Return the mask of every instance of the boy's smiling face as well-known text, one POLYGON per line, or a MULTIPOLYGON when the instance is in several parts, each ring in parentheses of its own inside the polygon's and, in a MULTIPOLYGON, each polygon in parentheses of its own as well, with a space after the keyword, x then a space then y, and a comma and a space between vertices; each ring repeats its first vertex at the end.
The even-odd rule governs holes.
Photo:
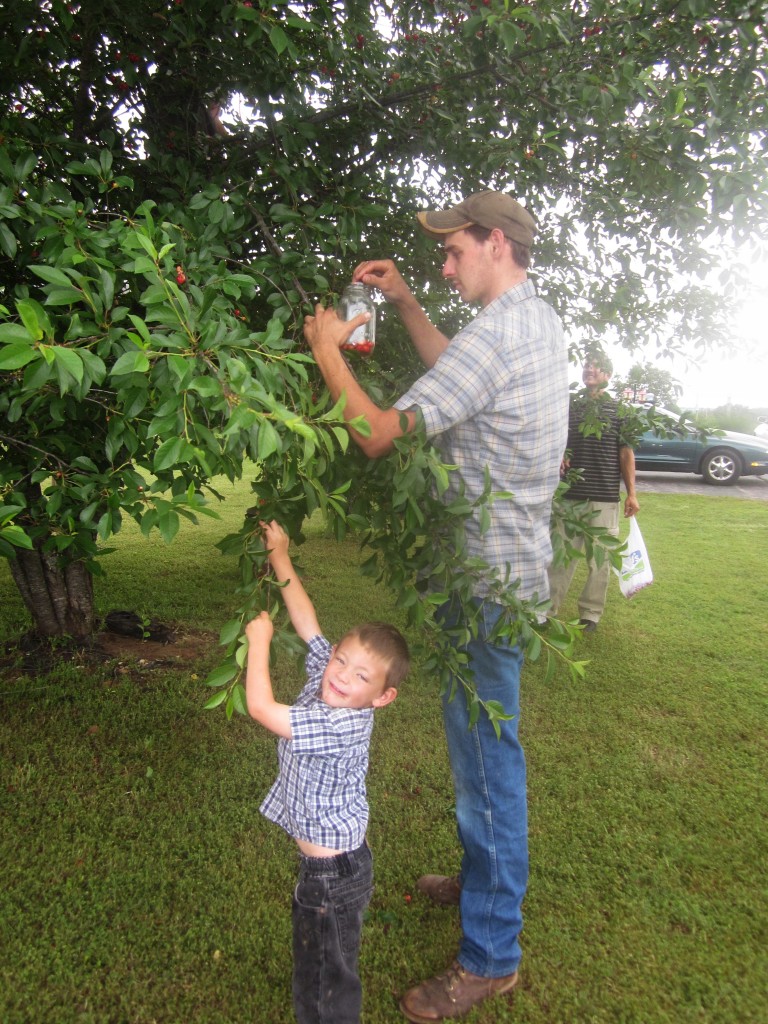
POLYGON ((320 692, 321 699, 331 707, 358 709, 383 706, 395 698, 398 690, 387 686, 387 662, 371 652, 354 636, 348 636, 334 648, 330 660, 322 678, 320 692))

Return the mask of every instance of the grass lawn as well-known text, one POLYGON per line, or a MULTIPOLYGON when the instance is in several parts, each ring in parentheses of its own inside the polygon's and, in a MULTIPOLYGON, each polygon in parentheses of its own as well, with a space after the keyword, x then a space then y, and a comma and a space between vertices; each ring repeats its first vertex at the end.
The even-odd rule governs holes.
MULTIPOLYGON (((768 1020, 768 916, 766 902, 766 657, 768 518, 765 505, 713 492, 712 497, 643 495, 640 520, 657 580, 628 602, 613 580, 608 609, 597 633, 583 638, 580 650, 591 660, 586 681, 573 684, 564 672, 547 684, 538 665, 524 669, 522 729, 529 762, 531 863, 521 982, 516 994, 487 1003, 465 1018, 471 1024, 760 1024, 768 1020)), ((293 1020, 290 996, 290 900, 297 864, 292 842, 257 812, 276 771, 275 740, 256 724, 201 708, 208 693, 201 681, 217 659, 216 631, 235 608, 236 566, 213 546, 238 523, 251 498, 244 486, 229 489, 223 520, 185 528, 171 547, 125 528, 97 586, 98 609, 125 608, 213 636, 198 662, 187 667, 65 666, 53 677, 29 679, 7 664, 0 674, 0 1022, 6 1024, 286 1024, 293 1020)), ((420 873, 458 869, 450 780, 434 683, 416 668, 396 702, 377 713, 369 781, 377 888, 364 934, 361 962, 365 1024, 400 1022, 396 997, 409 985, 446 966, 456 949, 459 928, 456 911, 432 907, 413 888, 420 873)), ((357 549, 328 540, 318 526, 300 551, 308 588, 330 637, 360 618, 400 618, 388 594, 356 574, 357 549)), ((28 624, 4 563, 0 567, 0 638, 14 638, 28 624)), ((275 676, 282 699, 290 699, 302 681, 298 665, 281 663, 275 676)), ((579 571, 565 611, 574 614, 579 571)))

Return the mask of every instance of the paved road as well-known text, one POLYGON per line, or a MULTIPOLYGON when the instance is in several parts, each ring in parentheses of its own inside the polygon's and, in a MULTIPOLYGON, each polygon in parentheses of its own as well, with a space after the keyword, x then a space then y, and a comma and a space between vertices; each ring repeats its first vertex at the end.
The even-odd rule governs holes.
POLYGON ((643 472, 637 471, 636 476, 636 484, 639 495, 643 492, 652 493, 694 494, 712 497, 724 496, 758 500, 768 502, 768 475, 760 477, 742 477, 733 486, 715 486, 705 483, 701 477, 695 474, 643 472))

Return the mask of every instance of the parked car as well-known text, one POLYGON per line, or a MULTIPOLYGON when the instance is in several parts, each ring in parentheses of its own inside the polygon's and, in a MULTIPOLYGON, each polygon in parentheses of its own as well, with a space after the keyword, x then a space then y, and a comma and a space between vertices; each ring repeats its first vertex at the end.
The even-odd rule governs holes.
MULTIPOLYGON (((635 448, 636 469, 642 471, 686 472, 701 474, 708 483, 719 486, 732 485, 743 475, 760 475, 768 473, 768 441, 755 436, 729 431, 719 431, 720 436, 708 434, 704 439, 697 427, 684 422, 684 435, 665 437, 651 431, 644 433, 635 448)), ((680 416, 657 407, 656 412, 666 415, 677 423, 680 416)))

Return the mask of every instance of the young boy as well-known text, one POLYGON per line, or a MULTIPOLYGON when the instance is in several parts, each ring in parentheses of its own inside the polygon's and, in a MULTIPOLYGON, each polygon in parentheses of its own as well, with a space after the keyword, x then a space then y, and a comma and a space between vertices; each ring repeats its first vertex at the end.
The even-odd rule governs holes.
POLYGON ((274 700, 269 671, 269 650, 274 628, 267 612, 263 612, 245 627, 249 645, 246 675, 247 708, 251 716, 280 737, 278 746, 279 776, 261 806, 261 812, 295 839, 301 855, 299 878, 293 899, 293 1002, 298 1024, 358 1024, 362 999, 358 962, 363 916, 371 897, 373 885, 371 853, 365 839, 368 816, 365 782, 374 709, 390 704, 409 669, 409 648, 397 629, 384 623, 369 623, 350 630, 334 648, 322 635, 312 603, 294 569, 288 553, 289 537, 275 521, 262 526, 273 574, 283 584, 282 594, 295 630, 308 646, 306 665, 308 681, 293 707, 274 700))

